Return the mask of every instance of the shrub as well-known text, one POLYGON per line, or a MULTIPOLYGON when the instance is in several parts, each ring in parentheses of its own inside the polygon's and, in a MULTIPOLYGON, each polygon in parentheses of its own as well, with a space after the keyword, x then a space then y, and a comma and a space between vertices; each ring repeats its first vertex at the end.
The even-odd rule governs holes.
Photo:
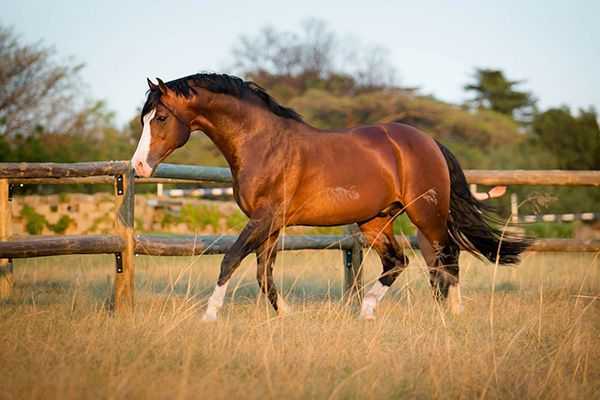
POLYGON ((177 222, 185 222, 191 230, 198 228, 203 228, 208 226, 212 226, 217 231, 219 227, 219 220, 224 217, 227 217, 215 206, 202 204, 196 205, 187 204, 182 207, 180 214, 176 219, 177 222))
POLYGON ((27 222, 25 226, 27 231, 31 235, 39 235, 47 224, 47 220, 42 214, 38 213, 29 205, 25 204, 21 211, 21 216, 25 218, 27 222))
POLYGON ((524 226, 527 236, 539 238, 573 238, 575 231, 575 223, 561 222, 540 222, 538 223, 525 224, 524 226))
POLYGON ((236 210, 234 210, 231 215, 227 218, 227 228, 229 229, 233 229, 240 232, 248 221, 248 217, 240 211, 236 210))
POLYGON ((393 229, 395 234, 414 235, 416 231, 415 227, 405 213, 395 218, 393 229))
POLYGON ((71 223, 75 220, 66 215, 62 215, 55 225, 54 224, 46 223, 47 227, 52 231, 58 234, 64 234, 64 233, 71 223))

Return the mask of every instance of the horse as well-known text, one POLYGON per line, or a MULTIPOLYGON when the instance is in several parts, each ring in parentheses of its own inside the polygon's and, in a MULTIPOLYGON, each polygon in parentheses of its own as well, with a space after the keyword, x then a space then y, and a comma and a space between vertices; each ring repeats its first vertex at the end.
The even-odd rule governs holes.
POLYGON ((149 177, 167 156, 186 143, 193 131, 200 131, 207 135, 224 156, 232 172, 234 199, 249 220, 222 261, 219 276, 203 317, 202 321, 216 321, 230 278, 243 259, 254 251, 257 257, 257 282, 278 315, 289 314, 290 308, 275 287, 272 274, 277 248, 278 235, 286 225, 334 226, 357 223, 368 244, 380 256, 383 272, 362 301, 360 318, 374 320, 376 307, 395 280, 408 264, 408 258, 395 238, 392 226, 394 218, 405 212, 435 250, 435 255, 427 260, 434 297, 439 301, 446 299, 451 312, 457 314, 463 309, 459 285, 459 253, 461 248, 488 260, 502 264, 515 264, 529 243, 526 238, 508 234, 494 224, 494 211, 472 196, 458 160, 446 147, 426 134, 408 125, 396 123, 384 123, 337 130, 320 130, 306 123, 297 112, 280 104, 259 85, 231 75, 211 73, 199 73, 165 83, 157 77, 157 85, 147 78, 149 89, 141 114, 142 134, 131 161, 138 176, 149 177))

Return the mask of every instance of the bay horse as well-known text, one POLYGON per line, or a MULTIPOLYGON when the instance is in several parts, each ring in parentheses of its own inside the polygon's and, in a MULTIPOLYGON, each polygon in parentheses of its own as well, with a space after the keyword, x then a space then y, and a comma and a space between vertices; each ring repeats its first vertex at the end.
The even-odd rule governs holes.
POLYGON ((229 75, 202 72, 165 83, 157 78, 158 85, 148 79, 149 90, 141 114, 143 130, 131 162, 138 176, 149 177, 167 156, 187 142, 192 131, 202 131, 208 136, 224 156, 231 168, 235 201, 250 220, 223 259, 218 279, 202 319, 214 322, 223 303, 228 281, 244 257, 255 251, 257 256, 257 281, 278 314, 289 313, 289 307, 277 291, 272 275, 280 229, 288 225, 331 226, 357 223, 368 243, 380 256, 383 268, 382 274, 363 299, 360 316, 365 319, 375 319, 374 310, 396 278, 406 268, 408 260, 393 233, 392 224, 394 218, 405 211, 437 253, 428 260, 430 282, 437 300, 448 298, 450 312, 457 313, 463 309, 459 287, 459 253, 461 248, 501 264, 517 263, 521 252, 528 246, 528 239, 506 235, 492 224, 491 210, 472 196, 458 161, 447 148, 419 130, 404 124, 386 123, 332 131, 321 130, 306 124, 297 112, 281 105, 257 84, 229 75))

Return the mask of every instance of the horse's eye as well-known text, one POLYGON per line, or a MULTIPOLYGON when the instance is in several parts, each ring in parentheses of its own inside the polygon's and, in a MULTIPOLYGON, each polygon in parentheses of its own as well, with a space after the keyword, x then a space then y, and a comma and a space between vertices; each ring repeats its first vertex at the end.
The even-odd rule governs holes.
POLYGON ((167 116, 159 116, 158 118, 157 116, 157 121, 160 122, 164 122, 167 118, 167 116))

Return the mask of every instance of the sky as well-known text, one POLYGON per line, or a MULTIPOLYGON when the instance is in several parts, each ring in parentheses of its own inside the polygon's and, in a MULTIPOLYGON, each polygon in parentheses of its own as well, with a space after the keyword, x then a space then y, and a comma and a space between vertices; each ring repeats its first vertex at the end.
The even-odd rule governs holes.
POLYGON ((81 90, 94 99, 105 100, 109 109, 115 111, 116 121, 121 124, 134 117, 143 103, 147 88, 146 77, 159 77, 166 81, 203 71, 232 73, 232 49, 242 35, 255 35, 267 24, 279 30, 299 30, 302 22, 309 18, 321 19, 340 36, 351 37, 363 46, 380 46, 388 50, 391 64, 396 68, 399 85, 420 88, 421 92, 449 102, 460 103, 469 97, 462 88, 471 81, 475 67, 502 69, 510 80, 525 80, 519 88, 533 92, 541 109, 566 105, 573 109, 594 107, 600 111, 600 18, 600 1, 590 0, 558 1, 553 0, 509 1, 433 1, 350 0, 340 1, 308 0, 288 2, 283 0, 247 1, 221 0, 216 1, 60 0, 47 1, 19 0, 0 0, 0 25, 12 27, 25 44, 40 42, 55 49, 57 60, 86 64, 81 76, 88 87, 81 90))

